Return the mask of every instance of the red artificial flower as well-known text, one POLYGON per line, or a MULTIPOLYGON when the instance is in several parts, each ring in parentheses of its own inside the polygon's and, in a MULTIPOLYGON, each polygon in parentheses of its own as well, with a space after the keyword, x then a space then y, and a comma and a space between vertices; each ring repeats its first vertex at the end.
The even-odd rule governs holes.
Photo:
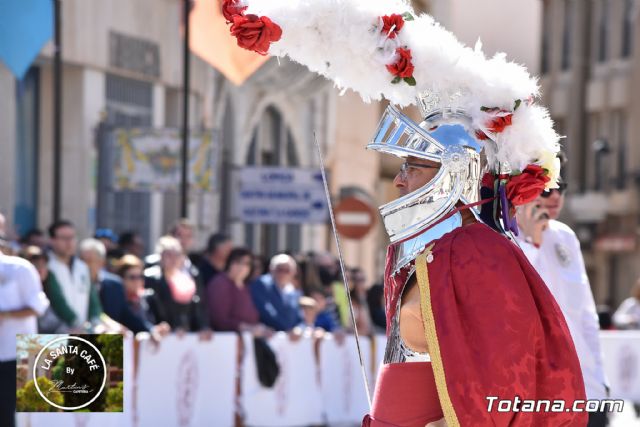
POLYGON ((269 18, 264 16, 260 17, 251 15, 234 15, 233 22, 230 30, 232 35, 236 37, 238 45, 243 48, 254 51, 262 55, 266 55, 269 49, 271 43, 280 40, 282 33, 280 26, 272 22, 269 18))
POLYGON ((242 16, 247 8, 247 6, 242 6, 238 0, 224 0, 222 4, 222 13, 226 20, 227 24, 233 23, 233 16, 242 16))
MULTIPOLYGON (((498 112, 498 114, 504 114, 496 116, 488 122, 486 124, 486 129, 492 133, 499 133, 503 131, 508 126, 512 125, 512 113, 508 113, 504 110, 492 109, 486 109, 482 110, 486 112, 493 113, 498 112)), ((486 133, 482 130, 479 129, 475 131, 475 135, 476 139, 481 140, 485 140, 489 139, 486 133)))
POLYGON ((396 62, 393 64, 386 65, 386 67, 390 73, 397 77, 404 78, 409 78, 413 76, 414 69, 414 65, 412 63, 412 59, 411 50, 404 48, 397 48, 396 52, 399 56, 396 62))
POLYGON ((383 27, 381 31, 384 36, 391 39, 395 38, 400 31, 403 27, 405 22, 403 16, 395 13, 391 15, 386 15, 381 18, 383 22, 383 27))
POLYGON ((544 190, 547 182, 550 181, 546 171, 538 165, 529 164, 520 175, 511 176, 506 186, 506 195, 513 205, 516 206, 529 203, 536 199, 544 190))
POLYGON ((481 186, 489 188, 493 190, 496 177, 492 174, 488 172, 483 175, 481 182, 481 186))
POLYGON ((505 115, 499 116, 490 121, 487 127, 488 130, 494 133, 499 133, 503 131, 506 127, 512 125, 512 113, 510 113, 505 115))
POLYGON ((488 138, 488 137, 484 132, 480 130, 476 130, 475 133, 475 135, 476 139, 481 140, 487 140, 488 138))

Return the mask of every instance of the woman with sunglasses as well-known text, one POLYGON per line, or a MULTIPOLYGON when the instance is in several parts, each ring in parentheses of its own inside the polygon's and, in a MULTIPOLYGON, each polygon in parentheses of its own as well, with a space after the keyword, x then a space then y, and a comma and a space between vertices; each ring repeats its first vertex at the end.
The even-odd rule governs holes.
POLYGON ((122 281, 104 280, 100 290, 100 296, 104 311, 110 317, 130 330, 134 333, 145 332, 151 332, 154 328, 154 319, 149 309, 148 300, 150 293, 145 291, 144 287, 143 262, 134 255, 129 254, 123 256, 114 263, 115 271, 122 281))
MULTIPOLYGON (((542 278, 555 298, 565 317, 579 358, 588 399, 604 399, 608 397, 608 382, 605 376, 599 338, 599 321, 593 296, 587 275, 579 241, 571 228, 557 220, 564 205, 566 183, 560 181, 559 188, 543 192, 534 202, 518 207, 517 218, 520 233, 518 237, 520 245, 525 254, 542 278)), ((590 412, 588 426, 607 426, 607 412, 590 412)))

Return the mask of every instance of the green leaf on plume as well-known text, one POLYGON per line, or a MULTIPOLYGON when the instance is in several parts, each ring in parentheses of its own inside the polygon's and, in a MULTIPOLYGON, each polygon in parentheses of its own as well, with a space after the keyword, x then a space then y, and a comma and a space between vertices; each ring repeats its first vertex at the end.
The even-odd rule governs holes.
POLYGON ((408 77, 404 78, 404 81, 410 86, 416 86, 417 83, 414 77, 412 76, 410 77, 408 77))
POLYGON ((519 98, 518 100, 515 101, 514 111, 518 109, 522 102, 519 98))
POLYGON ((405 12, 402 16, 403 17, 405 21, 413 21, 414 19, 413 15, 409 12, 405 12))
POLYGON ((394 78, 391 82, 393 84, 397 84, 402 80, 401 77, 398 76, 394 78))
POLYGON ((479 109, 483 112, 487 112, 491 110, 490 108, 483 106, 479 109))

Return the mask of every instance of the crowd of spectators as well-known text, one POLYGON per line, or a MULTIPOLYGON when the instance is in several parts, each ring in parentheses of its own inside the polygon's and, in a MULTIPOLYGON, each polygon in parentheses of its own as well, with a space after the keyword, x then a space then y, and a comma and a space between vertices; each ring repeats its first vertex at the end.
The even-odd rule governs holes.
POLYGON ((118 234, 108 229, 98 229, 92 237, 79 241, 74 224, 65 220, 57 221, 49 227, 46 234, 39 230, 31 230, 14 243, 4 240, 3 253, 24 258, 32 264, 39 277, 43 291, 50 303, 44 313, 38 315, 38 333, 67 333, 98 332, 114 322, 134 333, 147 332, 156 341, 169 333, 200 332, 205 336, 214 331, 250 332, 259 337, 267 337, 278 331, 287 332, 293 340, 311 329, 315 333, 330 332, 339 337, 354 330, 348 299, 350 295, 358 332, 363 335, 384 332, 385 324, 382 284, 370 286, 361 268, 347 268, 350 293, 346 292, 338 260, 329 253, 277 254, 268 259, 234 243, 228 235, 217 233, 210 235, 204 248, 195 248, 195 227, 187 220, 178 220, 156 243, 152 253, 145 253, 143 240, 138 232, 128 230, 118 234))

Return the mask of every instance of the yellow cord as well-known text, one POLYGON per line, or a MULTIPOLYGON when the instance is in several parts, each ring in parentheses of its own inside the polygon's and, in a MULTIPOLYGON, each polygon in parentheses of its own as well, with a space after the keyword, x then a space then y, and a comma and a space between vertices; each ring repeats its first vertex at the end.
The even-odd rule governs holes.
POLYGON ((420 303, 423 322, 434 374, 437 389, 441 405, 448 427, 459 427, 460 425, 448 392, 438 339, 436 332, 434 318, 431 303, 430 286, 428 274, 427 257, 430 255, 434 245, 433 244, 416 258, 416 269, 417 281, 421 296, 420 303))

